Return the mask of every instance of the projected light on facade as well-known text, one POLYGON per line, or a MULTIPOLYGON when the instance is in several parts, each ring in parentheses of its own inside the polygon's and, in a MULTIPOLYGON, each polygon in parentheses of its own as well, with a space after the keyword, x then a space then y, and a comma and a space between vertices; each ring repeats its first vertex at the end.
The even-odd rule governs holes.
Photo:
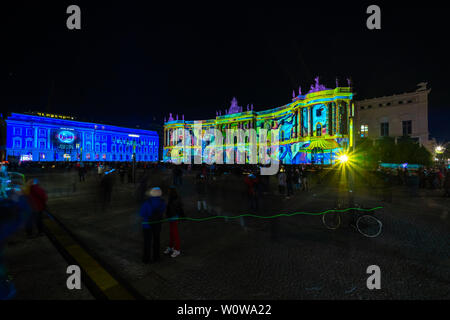
POLYGON ((279 147, 274 156, 285 164, 304 164, 308 163, 325 164, 336 163, 337 155, 352 147, 354 142, 353 131, 354 108, 352 88, 349 80, 348 87, 337 87, 333 89, 329 89, 319 83, 318 76, 307 94, 302 94, 300 89, 297 96, 294 92, 292 102, 283 106, 263 111, 253 111, 253 104, 245 109, 239 105, 235 97, 231 102, 231 106, 223 115, 221 111, 216 111, 216 117, 212 119, 195 121, 185 121, 183 116, 182 120, 172 118, 172 113, 164 125, 164 161, 173 161, 177 158, 187 160, 182 156, 186 149, 180 150, 177 146, 182 138, 179 133, 182 129, 190 134, 191 144, 185 148, 191 148, 190 152, 193 160, 196 156, 201 156, 202 162, 211 163, 210 159, 211 155, 208 151, 208 141, 202 141, 199 148, 198 135, 194 135, 195 124, 201 123, 202 134, 206 134, 212 130, 219 130, 223 137, 223 150, 224 158, 230 157, 230 150, 236 152, 239 147, 244 148, 245 163, 249 163, 248 151, 252 144, 247 140, 241 142, 235 141, 230 145, 226 143, 227 129, 255 129, 258 142, 260 133, 264 128, 268 132, 277 130, 279 139, 279 147))
POLYGON ((7 119, 7 142, 6 146, 7 156, 14 156, 23 161, 131 161, 134 152, 138 161, 158 161, 158 134, 154 131, 136 129, 77 121, 73 120, 73 117, 59 116, 48 114, 25 114, 13 113, 7 119))

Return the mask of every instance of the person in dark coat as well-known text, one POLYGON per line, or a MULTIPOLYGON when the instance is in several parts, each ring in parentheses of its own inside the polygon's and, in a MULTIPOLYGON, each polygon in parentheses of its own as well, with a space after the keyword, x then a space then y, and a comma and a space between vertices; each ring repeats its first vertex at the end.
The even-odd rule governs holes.
POLYGON ((156 187, 147 192, 149 199, 145 201, 140 210, 140 216, 142 220, 142 224, 144 239, 143 263, 149 263, 151 258, 152 252, 153 250, 153 257, 152 261, 155 262, 159 260, 160 256, 160 244, 161 220, 166 207, 165 201, 161 198, 162 192, 160 188, 156 187))
POLYGON ((446 197, 450 197, 450 171, 449 169, 446 173, 443 188, 444 186, 445 193, 444 191, 444 196, 446 197))
POLYGON ((207 213, 206 194, 206 177, 202 174, 197 174, 195 184, 198 197, 197 204, 198 211, 201 213, 203 212, 207 213))
POLYGON ((166 213, 166 217, 169 219, 169 223, 170 235, 169 245, 164 253, 167 254, 171 254, 172 259, 176 257, 180 254, 180 242, 178 230, 178 219, 185 216, 182 202, 175 187, 173 185, 169 190, 169 196, 166 213))

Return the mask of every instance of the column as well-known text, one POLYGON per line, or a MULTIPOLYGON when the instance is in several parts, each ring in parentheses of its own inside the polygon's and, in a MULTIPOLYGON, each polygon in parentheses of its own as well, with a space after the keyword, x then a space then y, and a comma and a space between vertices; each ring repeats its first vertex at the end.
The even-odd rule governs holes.
POLYGON ((35 148, 38 148, 38 142, 37 144, 38 136, 38 128, 37 126, 33 129, 35 129, 34 138, 34 144, 35 148))
POLYGON ((308 108, 308 113, 309 129, 309 136, 313 137, 313 123, 312 108, 310 105, 308 108))

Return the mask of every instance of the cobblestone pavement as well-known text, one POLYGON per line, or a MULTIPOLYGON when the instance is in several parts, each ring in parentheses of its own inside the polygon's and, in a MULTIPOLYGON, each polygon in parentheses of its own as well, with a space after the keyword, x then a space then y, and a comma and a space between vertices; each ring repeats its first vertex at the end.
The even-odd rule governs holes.
MULTIPOLYGON (((377 238, 365 238, 345 224, 336 231, 328 230, 322 225, 320 216, 301 215, 271 219, 246 218, 247 230, 242 227, 239 219, 218 219, 202 222, 180 222, 179 226, 183 253, 175 259, 164 257, 157 264, 145 265, 140 262, 142 241, 139 220, 137 214, 136 187, 132 184, 115 183, 112 204, 108 209, 102 211, 98 193, 98 178, 91 174, 85 183, 73 182, 74 178, 68 173, 61 179, 48 178, 47 187, 53 186, 53 192, 50 196, 50 210, 56 215, 77 235, 146 297, 156 299, 421 299, 450 299, 449 201, 435 191, 422 191, 418 197, 411 198, 405 188, 394 187, 392 203, 382 202, 377 190, 362 183, 355 192, 355 201, 367 207, 382 205, 384 209, 377 214, 383 224, 383 233, 377 238), (376 264, 381 268, 381 290, 368 290, 366 286, 366 267, 376 264), (58 192, 66 187, 66 192, 58 192)), ((325 180, 320 184, 313 181, 310 192, 299 192, 289 200, 280 198, 275 191, 276 178, 271 176, 269 192, 262 195, 258 214, 265 216, 298 211, 318 212, 332 208, 340 193, 333 180, 325 180)), ((209 204, 221 215, 236 215, 248 212, 243 180, 231 177, 213 182, 208 186, 209 204)), ((187 174, 180 189, 188 217, 198 217, 195 192, 192 186, 193 174, 187 174)), ((165 190, 172 182, 169 174, 150 177, 149 186, 160 186, 165 190)), ((168 243, 168 225, 162 224, 162 248, 168 243)))

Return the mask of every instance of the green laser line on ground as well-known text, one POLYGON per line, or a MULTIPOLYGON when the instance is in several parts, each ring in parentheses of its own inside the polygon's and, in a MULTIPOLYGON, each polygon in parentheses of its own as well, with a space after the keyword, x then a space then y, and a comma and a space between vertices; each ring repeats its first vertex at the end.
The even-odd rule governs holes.
POLYGON ((167 222, 178 221, 182 220, 189 221, 193 221, 197 222, 206 221, 219 218, 230 219, 234 219, 242 217, 252 217, 262 219, 270 219, 280 217, 289 217, 297 215, 313 215, 315 216, 333 212, 334 213, 339 212, 337 213, 346 212, 350 210, 355 210, 367 212, 378 210, 384 207, 375 207, 370 209, 358 208, 334 209, 330 209, 325 211, 319 212, 302 212, 286 213, 278 214, 270 216, 263 216, 252 214, 245 214, 234 216, 213 216, 202 218, 193 218, 185 217, 171 218, 167 218, 162 220, 151 222, 142 222, 142 224, 153 224, 167 222))

